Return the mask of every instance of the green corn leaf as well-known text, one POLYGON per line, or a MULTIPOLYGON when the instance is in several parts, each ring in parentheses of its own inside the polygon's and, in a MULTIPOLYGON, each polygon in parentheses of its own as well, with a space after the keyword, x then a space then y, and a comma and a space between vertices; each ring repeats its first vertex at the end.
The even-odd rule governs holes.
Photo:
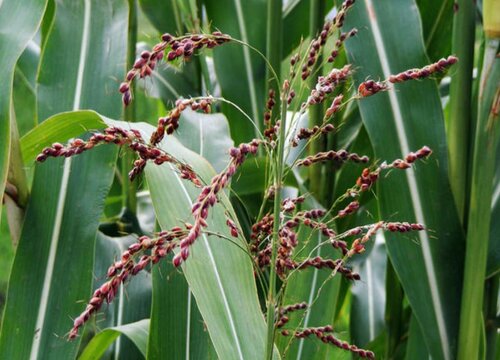
MULTIPOLYGON (((142 271, 136 275, 124 286, 120 287, 119 295, 107 306, 102 308, 102 314, 100 313, 96 316, 95 327, 96 337, 101 336, 102 329, 113 328, 127 326, 150 316, 151 306, 152 280, 151 274, 146 271, 142 271)), ((137 236, 110 237, 99 232, 97 237, 95 254, 94 267, 95 280, 93 288, 96 289, 107 280, 106 275, 108 268, 116 259, 120 258, 122 253, 127 249, 129 245, 137 241, 137 236)), ((114 358, 134 360, 141 357, 146 351, 146 341, 144 345, 144 349, 139 350, 131 341, 130 337, 121 337, 114 344, 111 354, 114 358)))
POLYGON ((484 280, 486 273, 491 218, 491 207, 493 195, 493 181, 495 174, 495 167, 498 156, 497 150, 500 138, 500 132, 498 106, 500 102, 500 62, 497 57, 500 41, 496 39, 487 39, 485 50, 483 67, 481 76, 478 103, 478 117, 475 131, 474 150, 472 155, 473 163, 471 174, 471 190, 467 229, 467 239, 461 314, 459 352, 458 359, 463 360, 480 355, 484 348, 484 334, 480 334, 484 329, 484 280))
POLYGON ((353 262, 353 270, 357 272, 361 277, 361 281, 356 281, 351 288, 352 296, 352 300, 350 313, 351 319, 351 339, 353 344, 363 348, 380 334, 384 328, 385 294, 385 275, 387 260, 387 256, 383 236, 377 236, 374 244, 370 245, 371 249, 367 250, 365 255, 353 262))
MULTIPOLYGON (((301 302, 305 302, 309 305, 307 311, 298 311, 290 315, 290 320, 286 327, 291 330, 318 326, 333 325, 337 299, 340 283, 340 273, 331 278, 331 271, 312 268, 293 273, 289 278, 283 300, 284 306, 301 302)), ((279 349, 285 358, 310 359, 323 359, 332 356, 336 349, 330 345, 326 344, 318 345, 314 339, 294 339, 292 335, 286 336, 278 335, 277 342, 279 349)), ((318 246, 327 239, 318 232, 312 232, 306 226, 302 226, 298 232, 299 245, 295 251, 297 255, 295 260, 299 262, 306 258, 319 256, 334 259, 339 257, 339 253, 329 245, 318 246)), ((314 200, 308 200, 306 209, 321 208, 314 200)))
POLYGON ((40 154, 44 148, 55 142, 64 143, 70 139, 80 135, 84 132, 104 128, 105 124, 99 114, 90 110, 83 110, 74 112, 70 111, 57 114, 45 120, 37 127, 29 132, 21 138, 21 149, 23 156, 23 160, 25 164, 32 164, 38 154, 40 154))
POLYGON ((220 113, 216 114, 205 114, 186 109, 181 116, 179 127, 176 132, 176 136, 184 146, 198 154, 210 162, 213 168, 218 172, 222 171, 227 165, 229 160, 228 153, 229 149, 235 145, 230 136, 229 131, 228 121, 224 115, 220 113))
POLYGON ((40 24, 41 20, 46 4, 46 0, 26 0, 22 1, 12 0, 7 0, 0 3, 0 50, 2 54, 0 58, 0 150, 0 194, 4 193, 5 184, 7 177, 9 163, 10 139, 11 106, 13 81, 15 65, 22 52, 34 35, 40 24))
MULTIPOLYGON (((218 357, 222 359, 241 358, 261 358, 265 350, 265 323, 259 305, 251 260, 246 252, 243 239, 228 240, 215 237, 202 236, 191 249, 192 254, 182 269, 188 281, 195 300, 202 315, 218 357)), ((162 227, 167 229, 180 224, 189 218, 193 199, 199 191, 190 184, 180 179, 168 165, 160 167, 147 165, 146 176, 159 222, 162 227)), ((190 164, 197 172, 203 181, 208 181, 215 173, 208 163, 203 158, 182 146, 173 136, 167 140, 164 149, 176 157, 190 164)), ((234 215, 229 200, 221 193, 221 205, 214 208, 210 220, 212 225, 208 228, 230 238, 226 223, 226 214, 234 215)), ((134 123, 134 127, 143 131, 145 138, 155 129, 150 125, 142 123, 134 123)), ((130 127, 130 123, 118 122, 101 116, 108 126, 130 127)), ((76 112, 77 116, 83 112, 76 112)))
POLYGON ((113 342, 122 335, 124 335, 133 342, 133 343, 144 357, 146 356, 148 332, 149 332, 149 327, 150 319, 145 319, 136 322, 114 327, 107 328, 94 337, 85 348, 78 360, 88 360, 99 359, 113 342))
MULTIPOLYGON (((191 61, 176 66, 169 64, 157 68, 152 75, 152 85, 149 91, 150 95, 162 99, 166 106, 170 106, 180 97, 188 98, 193 96, 200 95, 201 83, 201 72, 200 64, 205 61, 202 57, 204 55, 200 55, 191 61)), ((196 32, 192 25, 194 15, 190 13, 191 5, 186 6, 187 1, 171 0, 173 1, 151 0, 139 0, 142 11, 155 27, 159 33, 170 33, 174 35, 180 35, 196 32)), ((146 82, 146 90, 150 86, 150 82, 146 82)))
MULTIPOLYGON (((264 60, 257 54, 246 46, 230 43, 213 50, 215 70, 221 88, 222 96, 240 106, 255 122, 255 126, 238 111, 231 107, 224 105, 223 110, 230 122, 232 137, 237 144, 247 141, 257 136, 257 129, 262 129, 264 102, 263 94, 265 87, 264 79, 266 70, 264 60)), ((260 0, 251 1, 235 0, 204 0, 212 28, 217 29, 258 49, 265 53, 266 31, 266 1, 260 0)))
MULTIPOLYGON (((487 277, 492 276, 500 271, 500 221, 491 221, 490 230, 490 238, 488 248, 487 277)), ((491 219, 496 219, 500 218, 500 156, 497 156, 497 162, 495 167, 496 171, 493 181, 493 191, 491 209, 491 219)), ((500 145, 497 150, 497 155, 500 150, 500 145)))
POLYGON ((139 4, 143 12, 149 20, 156 28, 161 33, 169 32, 177 35, 181 35, 183 25, 179 7, 178 0, 167 1, 155 0, 138 0, 139 4))
POLYGON ((411 316, 410 325, 408 336, 408 343, 406 347, 406 353, 405 360, 419 360, 425 358, 425 359, 429 358, 429 352, 427 351, 425 341, 421 330, 418 322, 415 316, 411 316))
MULTIPOLYGON (((102 212, 105 197, 111 184, 117 151, 111 147, 102 148, 74 159, 52 159, 43 164, 36 166, 31 195, 26 214, 25 221, 10 280, 0 347, 0 351, 5 358, 39 359, 48 357, 70 359, 76 356, 79 341, 68 342, 65 337, 71 326, 71 317, 77 316, 83 309, 80 301, 89 297, 92 283, 92 266, 94 255, 94 245, 99 218, 102 212), (32 314, 21 318, 18 314, 32 314)), ((116 90, 116 79, 124 73, 126 41, 125 32, 121 29, 126 29, 127 9, 125 2, 120 0, 106 2, 86 0, 81 2, 67 1, 57 1, 54 21, 44 44, 37 83, 38 119, 44 119, 58 112, 89 107, 96 109, 109 116, 118 116, 121 111, 120 97, 116 90)))
MULTIPOLYGON (((192 247, 190 257, 183 267, 183 271, 205 322, 213 344, 220 359, 243 358, 261 358, 265 350, 265 323, 259 305, 251 260, 245 252, 242 239, 235 239, 237 245, 225 239, 213 238, 203 235, 192 247)), ((199 191, 189 183, 184 182, 167 167, 146 166, 146 175, 158 220, 163 230, 179 224, 179 220, 184 219, 188 221, 193 200, 199 191), (173 191, 166 189, 178 189, 173 191)), ((205 160, 176 143, 173 139, 168 139, 164 148, 178 158, 183 159, 191 165, 204 181, 208 181, 215 174, 205 160)), ((221 206, 216 206, 212 211, 209 229, 230 236, 226 224, 226 211, 234 215, 229 200, 221 193, 221 206)))
POLYGON ((436 1, 428 0, 416 0, 421 17, 423 32, 424 42, 427 53, 429 57, 432 61, 436 61, 445 56, 448 56, 451 50, 451 39, 453 24, 453 16, 454 12, 453 7, 454 2, 451 0, 436 1))
MULTIPOLYGON (((153 269, 154 288, 153 293, 153 307, 151 315, 151 326, 148 351, 148 358, 170 358, 174 359, 191 358, 215 358, 216 354, 205 327, 194 297, 184 276, 172 266, 169 259, 153 269)), ((227 119, 221 114, 214 114, 208 115, 187 110, 182 113, 179 127, 175 136, 189 149, 206 158, 219 172, 227 166, 228 158, 227 154, 228 150, 233 144, 229 134, 227 119)))
MULTIPOLYGON (((378 193, 381 215, 384 220, 413 221, 422 223, 430 230, 406 239, 388 234, 387 243, 389 254, 422 330, 430 353, 434 359, 450 359, 454 357, 457 347, 457 335, 461 290, 461 269, 463 265, 463 236, 447 178, 447 153, 442 112, 436 85, 431 79, 426 81, 401 84, 395 90, 377 95, 359 102, 362 117, 369 134, 377 158, 391 161, 425 145, 433 149, 434 153, 429 161, 403 173, 394 173, 378 182, 378 193)), ((420 21, 414 2, 409 0, 395 2, 366 0, 356 3, 347 17, 346 27, 356 26, 359 30, 358 37, 350 40, 346 44, 350 58, 357 69, 355 79, 358 84, 369 76, 382 79, 406 69, 422 66, 427 63, 421 35, 420 21)))

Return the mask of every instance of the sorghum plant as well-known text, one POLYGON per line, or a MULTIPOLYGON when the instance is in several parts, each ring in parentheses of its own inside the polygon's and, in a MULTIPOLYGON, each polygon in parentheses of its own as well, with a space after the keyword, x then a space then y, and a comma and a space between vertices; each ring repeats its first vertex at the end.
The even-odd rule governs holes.
MULTIPOLYGON (((172 261, 175 267, 189 267, 190 249, 202 235, 215 235, 207 230, 212 208, 220 203, 220 194, 230 187, 231 180, 247 158, 257 153, 260 148, 269 158, 270 183, 263 200, 262 210, 252 227, 246 250, 253 260, 256 278, 266 273, 269 280, 267 288, 267 358, 272 358, 275 336, 289 337, 290 341, 314 336, 329 346, 334 346, 363 358, 376 358, 374 353, 339 339, 335 334, 333 324, 325 324, 320 327, 287 328, 290 318, 298 312, 307 312, 311 303, 284 304, 281 290, 285 287, 292 273, 309 268, 323 269, 333 276, 342 276, 350 281, 360 281, 360 275, 354 272, 349 265, 349 259, 364 252, 366 244, 380 231, 398 232, 425 231, 425 224, 391 221, 379 221, 354 227, 338 234, 333 221, 353 215, 360 207, 360 196, 372 189, 373 185, 391 170, 405 170, 418 160, 426 159, 433 152, 426 145, 408 154, 404 158, 370 162, 368 157, 340 149, 317 153, 296 160, 288 167, 284 160, 291 148, 337 131, 336 115, 351 101, 360 100, 384 91, 393 91, 392 86, 401 82, 423 79, 446 70, 458 60, 453 55, 420 69, 411 69, 378 81, 369 79, 361 83, 349 99, 338 91, 341 84, 348 83, 355 69, 350 65, 331 69, 324 75, 313 72, 319 55, 330 39, 334 37, 334 45, 324 65, 333 63, 344 43, 357 34, 357 29, 342 30, 345 17, 355 1, 346 0, 333 20, 326 22, 321 31, 304 50, 291 57, 289 76, 284 80, 275 76, 274 81, 280 81, 279 92, 269 91, 263 118, 266 127, 260 137, 228 149, 229 161, 227 167, 205 184, 192 167, 163 149, 161 145, 178 127, 182 112, 187 109, 210 113, 215 103, 223 99, 207 96, 188 99, 178 99, 171 111, 158 119, 156 129, 148 140, 137 130, 114 126, 95 133, 87 140, 77 139, 70 141, 66 146, 56 143, 44 149, 37 159, 40 163, 50 157, 72 157, 102 144, 112 144, 130 149, 137 157, 128 175, 131 181, 137 178, 147 166, 163 166, 168 162, 181 178, 191 182, 201 190, 191 209, 192 220, 150 236, 141 236, 107 269, 107 281, 95 290, 83 312, 75 318, 68 339, 74 339, 87 321, 106 303, 112 302, 122 285, 140 272, 158 263, 170 253, 175 252, 172 261), (334 162, 338 165, 349 162, 367 166, 360 169, 357 181, 338 198, 329 209, 307 208, 304 203, 311 194, 282 198, 284 177, 290 170, 328 161, 334 162), (338 250, 338 256, 332 259, 304 253, 304 248, 309 239, 301 236, 300 228, 307 228, 324 238, 319 246, 330 246, 338 250), (299 117, 312 107, 327 105, 322 124, 311 128, 297 127, 299 117), (315 86, 308 90, 306 79, 315 78, 315 86), (280 97, 280 109, 275 109, 276 97, 280 97), (278 277, 281 285, 277 288, 278 277)), ((128 106, 133 101, 132 82, 152 75, 160 62, 180 62, 189 60, 200 50, 240 41, 216 30, 210 34, 191 34, 180 36, 164 34, 152 50, 142 52, 119 87, 124 106, 128 106)), ((243 234, 236 220, 228 215, 226 223, 232 236, 237 237, 243 234)), ((213 237, 210 241, 224 241, 213 237)))

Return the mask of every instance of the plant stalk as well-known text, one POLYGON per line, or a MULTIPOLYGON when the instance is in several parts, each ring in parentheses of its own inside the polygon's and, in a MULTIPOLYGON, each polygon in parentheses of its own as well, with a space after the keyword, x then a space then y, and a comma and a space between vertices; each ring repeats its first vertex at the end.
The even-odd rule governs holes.
POLYGON ((272 243, 272 252, 269 279, 269 284, 267 304, 267 334, 266 359, 271 360, 273 356, 275 328, 274 326, 275 320, 275 310, 277 302, 276 295, 276 267, 277 251, 279 240, 280 217, 281 209, 281 191, 283 183, 284 157, 286 126, 286 101, 289 91, 284 89, 281 96, 281 121, 278 146, 277 151, 277 158, 275 166, 274 181, 275 192, 273 213, 274 217, 272 243))
MULTIPOLYGON (((268 14, 267 23, 266 56, 272 69, 266 66, 266 95, 270 89, 274 90, 275 94, 279 94, 279 79, 274 79, 272 68, 279 77, 280 75, 282 55, 282 46, 283 42, 282 31, 282 1, 276 0, 268 0, 267 16, 268 14)), ((280 96, 275 96, 275 108, 280 110, 280 96)))
MULTIPOLYGON (((123 155, 121 164, 122 178, 122 207, 126 208, 135 215, 137 208, 137 182, 128 181, 128 171, 134 160, 134 156, 131 152, 127 151, 123 155)), ((127 51, 127 59, 126 63, 127 69, 132 69, 136 56, 137 30, 137 5, 136 0, 128 0, 129 9, 127 42, 128 46, 127 51)), ((134 122, 136 113, 136 102, 132 101, 124 110, 124 120, 128 122, 134 122)), ((132 92, 135 93, 135 82, 132 82, 132 92)))
POLYGON ((467 192, 467 166, 471 144, 468 142, 471 119, 471 110, 472 76, 474 57, 475 27, 475 2, 470 0, 457 0, 457 9, 454 16, 452 44, 452 53, 459 58, 459 65, 453 74, 450 86, 450 109, 447 130, 447 136, 449 148, 449 169, 451 186, 461 221, 465 223, 467 192))
MULTIPOLYGON (((310 5, 310 24, 309 33, 311 37, 315 37, 322 26, 324 21, 325 1, 319 0, 311 0, 310 5)), ((309 166, 309 189, 312 194, 318 201, 324 205, 322 190, 322 173, 323 165, 320 163, 309 166)), ((314 106, 309 106, 309 124, 310 128, 321 125, 323 121, 323 110, 322 103, 314 106)), ((309 156, 325 150, 324 149, 324 137, 320 137, 311 141, 309 149, 309 156)), ((321 53, 319 53, 315 64, 310 74, 321 74, 320 70, 322 59, 321 53)), ((310 87, 313 88, 316 84, 317 80, 315 76, 311 76, 309 80, 310 87)))
POLYGON ((491 278, 487 282, 487 291, 485 309, 486 317, 485 315, 486 335, 486 360, 496 360, 497 340, 497 326, 496 322, 497 314, 497 304, 498 296, 500 285, 500 276, 498 274, 491 278))
POLYGON ((500 65, 495 57, 498 50, 499 40, 486 40, 484 63, 481 77, 478 117, 474 146, 470 204, 470 209, 468 219, 464 277, 458 348, 458 360, 477 358, 481 347, 480 334, 482 333, 484 284, 486 271, 491 215, 491 202, 493 190, 493 181, 496 157, 496 151, 500 134, 499 120, 500 104, 500 89, 499 85, 500 73, 500 65))

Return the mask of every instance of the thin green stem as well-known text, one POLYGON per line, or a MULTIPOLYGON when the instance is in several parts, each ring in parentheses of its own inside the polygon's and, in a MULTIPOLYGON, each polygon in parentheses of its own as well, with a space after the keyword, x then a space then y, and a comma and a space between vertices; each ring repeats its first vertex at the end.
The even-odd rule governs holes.
POLYGON ((274 214, 273 234, 271 242, 272 252, 270 268, 269 283, 267 306, 267 326, 268 324, 267 334, 266 359, 272 359, 274 346, 275 324, 275 309, 277 301, 276 292, 276 277, 277 279, 276 269, 277 249, 279 241, 280 215, 281 209, 281 193, 283 178, 285 138, 286 128, 286 100, 288 96, 288 90, 283 90, 281 97, 282 104, 281 109, 281 122, 278 145, 277 155, 274 178, 274 185, 275 189, 273 214, 274 214))
MULTIPOLYGON (((270 89, 274 90, 275 94, 279 94, 279 78, 273 79, 275 77, 280 73, 282 54, 282 0, 269 0, 268 5, 267 14, 268 12, 267 25, 266 56, 271 66, 266 68, 266 95, 270 89), (270 70, 274 68, 274 72, 270 70)), ((280 109, 279 97, 275 97, 276 103, 275 108, 280 109)))
POLYGON ((467 167, 470 149, 469 136, 471 117, 471 105, 472 77, 475 34, 475 5, 473 1, 467 0, 457 0, 458 9, 455 13, 453 28, 452 51, 459 59, 460 63, 456 71, 452 76, 450 87, 450 109, 447 130, 447 135, 449 147, 449 166, 451 186, 460 217, 463 223, 466 215, 466 205, 467 167))
MULTIPOLYGON (((133 153, 126 151, 123 156, 121 164, 122 176, 122 206, 135 214, 137 207, 137 182, 128 181, 128 171, 134 159, 133 153)), ((135 61, 136 54, 137 32, 137 5, 136 0, 128 0, 129 10, 127 44, 128 42, 126 68, 131 69, 135 61)), ((136 111, 135 100, 124 109, 124 120, 128 122, 134 122, 136 117, 136 111)), ((135 93, 135 83, 132 83, 132 92, 135 93)))

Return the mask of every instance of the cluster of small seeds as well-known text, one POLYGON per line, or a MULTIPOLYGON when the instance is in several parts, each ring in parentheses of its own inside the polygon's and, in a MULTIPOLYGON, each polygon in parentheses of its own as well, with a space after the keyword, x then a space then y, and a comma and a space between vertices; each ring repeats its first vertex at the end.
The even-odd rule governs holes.
POLYGON ((351 74, 351 65, 347 64, 341 69, 333 69, 325 76, 320 76, 317 83, 315 87, 311 92, 306 102, 301 106, 304 108, 309 105, 312 105, 322 103, 328 95, 332 93, 339 84, 347 79, 351 74))
POLYGON ((251 240, 250 245, 250 249, 252 253, 256 254, 259 250, 260 245, 262 241, 271 235, 273 227, 274 221, 274 216, 271 214, 267 214, 260 220, 252 225, 251 233, 250 238, 251 240))
POLYGON ((318 153, 300 160, 295 164, 298 166, 309 166, 313 164, 318 162, 331 161, 335 161, 339 163, 344 163, 348 161, 359 163, 367 163, 370 159, 366 156, 360 156, 355 153, 348 153, 346 150, 332 151, 318 153))
POLYGON ((371 225, 357 227, 350 230, 344 236, 353 236, 361 234, 363 230, 368 229, 365 234, 361 237, 356 239, 352 242, 351 248, 346 256, 350 257, 356 254, 359 254, 365 251, 364 246, 365 243, 370 240, 370 238, 374 236, 378 230, 383 229, 392 232, 397 232, 404 233, 412 231, 421 231, 425 230, 424 226, 418 223, 398 222, 388 222, 380 221, 376 223, 371 225))
POLYGON ((304 64, 303 63, 301 76, 302 80, 306 80, 311 73, 311 69, 317 61, 320 52, 323 46, 325 45, 328 38, 331 35, 332 23, 327 21, 324 25, 322 30, 317 38, 313 40, 310 46, 308 55, 307 60, 304 64))
POLYGON ((370 189, 373 184, 378 180, 381 170, 389 169, 392 168, 404 170, 410 168, 412 163, 419 159, 423 159, 426 158, 432 154, 432 150, 428 146, 424 146, 416 152, 412 152, 407 155, 404 160, 400 159, 394 160, 391 164, 384 163, 374 170, 371 170, 368 168, 363 169, 361 176, 357 179, 356 184, 357 189, 353 190, 349 190, 350 196, 356 196, 360 192, 366 191, 370 189))
POLYGON ((384 229, 385 229, 391 232, 400 232, 402 233, 412 231, 421 231, 425 229, 423 225, 418 223, 398 222, 386 222, 388 223, 384 223, 384 229))
POLYGON ((364 191, 368 191, 374 183, 378 180, 380 173, 381 168, 378 168, 372 171, 368 168, 364 168, 360 176, 356 182, 356 186, 360 189, 358 190, 362 192, 364 191))
POLYGON ((49 157, 68 157, 80 154, 85 151, 89 150, 100 144, 109 143, 120 145, 130 144, 134 142, 142 142, 143 140, 141 134, 136 130, 127 130, 117 127, 111 127, 103 130, 103 133, 95 133, 86 141, 79 139, 72 140, 67 146, 65 146, 59 143, 55 143, 50 146, 43 149, 41 154, 36 157, 36 162, 43 162, 49 157))
POLYGON ((361 83, 358 88, 358 95, 361 97, 367 97, 375 94, 381 91, 385 91, 389 89, 388 85, 384 82, 379 82, 372 80, 368 80, 361 83))
POLYGON ((432 154, 432 150, 429 147, 425 146, 415 152, 412 152, 407 155, 404 160, 400 159, 395 159, 392 163, 388 165, 384 163, 381 166, 382 169, 391 168, 395 168, 404 170, 405 169, 410 168, 412 163, 419 159, 423 159, 427 157, 432 154))
POLYGON ((330 324, 322 327, 313 327, 304 329, 300 331, 295 332, 294 336, 297 338, 305 338, 311 335, 314 335, 318 338, 325 343, 329 343, 341 349, 347 350, 360 357, 370 359, 375 359, 375 354, 371 351, 361 349, 344 341, 338 339, 332 334, 333 328, 330 324))
POLYGON ((238 237, 239 233, 238 228, 234 222, 234 221, 227 217, 226 224, 230 230, 231 235, 234 237, 238 237))
POLYGON ((436 73, 444 72, 450 67, 458 61, 458 58, 454 56, 450 56, 447 58, 443 58, 432 64, 426 66, 420 69, 411 69, 395 75, 390 75, 389 78, 384 81, 378 82, 372 80, 368 80, 360 84, 358 88, 358 95, 361 97, 367 97, 375 94, 381 91, 389 90, 389 83, 398 83, 413 80, 427 78, 436 73))
POLYGON ((153 238, 142 236, 123 253, 120 259, 110 266, 107 272, 107 281, 94 291, 91 299, 82 313, 74 320, 73 327, 69 334, 69 339, 74 339, 78 334, 79 328, 83 326, 89 319, 91 315, 99 310, 104 302, 110 303, 119 291, 119 287, 128 279, 143 270, 150 263, 156 264, 169 253, 178 245, 178 239, 184 235, 186 231, 178 227, 174 227, 169 231, 160 232, 157 237, 153 238))
POLYGON ((342 218, 355 212, 359 207, 359 202, 355 201, 351 201, 344 209, 339 211, 337 215, 340 218, 342 218))
POLYGON ((334 23, 335 26, 340 29, 343 26, 346 14, 350 7, 352 7, 355 2, 355 0, 345 0, 342 5, 335 18, 334 23))
POLYGON ((298 240, 297 235, 294 231, 286 227, 282 227, 279 232, 279 246, 277 252, 276 268, 276 272, 279 277, 283 279, 285 278, 286 271, 290 269, 294 269, 296 266, 295 262, 292 259, 292 255, 295 248, 298 244, 298 240))
POLYGON ((324 118, 324 122, 328 121, 332 116, 338 112, 342 103, 343 97, 342 93, 334 98, 331 105, 325 112, 324 118))
POLYGON ((156 145, 163 140, 165 133, 170 136, 179 126, 179 121, 181 114, 185 109, 189 108, 194 111, 200 110, 205 113, 210 113, 211 111, 212 97, 205 97, 198 99, 180 99, 176 101, 175 106, 169 113, 167 116, 159 118, 157 128, 150 137, 150 145, 156 145))
POLYGON ((188 234, 180 241, 180 246, 181 250, 173 259, 174 266, 179 267, 189 256, 189 248, 201 234, 203 228, 207 228, 208 224, 206 221, 209 213, 209 209, 213 207, 218 201, 218 195, 220 191, 226 187, 230 179, 235 173, 237 169, 243 162, 248 154, 256 154, 258 147, 262 142, 259 140, 253 140, 253 142, 240 144, 240 146, 230 149, 229 153, 231 160, 226 170, 213 177, 210 184, 203 187, 201 192, 191 209, 194 219, 194 223, 189 230, 188 234))
POLYGON ((338 56, 339 52, 340 51, 342 47, 344 42, 349 38, 353 37, 358 33, 357 29, 353 29, 347 32, 341 33, 335 43, 334 49, 331 51, 330 55, 327 60, 329 63, 333 63, 338 56))
POLYGON ((268 99, 266 103, 266 109, 264 113, 264 124, 266 127, 264 131, 264 135, 267 139, 272 140, 275 136, 278 130, 278 127, 274 126, 272 122, 272 111, 276 103, 275 100, 275 91, 272 89, 270 89, 268 95, 268 99))
POLYGON ((122 100, 125 106, 129 105, 132 100, 131 83, 136 77, 143 78, 150 76, 156 67, 158 61, 164 60, 164 53, 169 50, 166 56, 166 61, 170 62, 180 58, 187 60, 193 55, 194 51, 204 48, 212 48, 232 40, 230 36, 217 31, 210 34, 198 34, 175 37, 167 33, 162 35, 162 42, 155 45, 151 51, 143 51, 134 64, 132 69, 128 71, 124 82, 120 83, 119 90, 122 95, 122 100))
POLYGON ((278 313, 279 317, 277 322, 276 323, 276 328, 280 328, 284 326, 289 320, 288 314, 295 311, 300 310, 306 309, 308 305, 304 302, 301 303, 299 303, 286 306, 281 308, 278 313))
POLYGON ((300 197, 291 198, 287 198, 282 201, 282 208, 283 212, 287 213, 292 212, 296 209, 296 205, 304 202, 306 197, 302 196, 298 196, 300 197))
POLYGON ((197 187, 201 184, 195 173, 190 166, 178 160, 164 151, 160 149, 145 143, 140 133, 136 130, 126 130, 119 127, 111 127, 103 130, 103 133, 95 133, 86 141, 79 139, 72 140, 66 147, 57 142, 43 149, 42 153, 37 156, 36 161, 41 162, 45 161, 49 157, 68 157, 80 154, 83 152, 91 149, 98 145, 107 143, 121 146, 126 145, 140 157, 134 162, 134 166, 129 173, 129 177, 131 181, 143 171, 147 161, 153 161, 157 166, 166 162, 174 164, 178 169, 182 178, 192 181, 197 187))
POLYGON ((307 259, 299 264, 297 264, 297 268, 304 269, 309 267, 313 267, 318 269, 327 268, 333 270, 335 270, 349 280, 360 280, 360 275, 354 272, 349 268, 342 265, 343 263, 342 259, 333 260, 331 259, 324 259, 318 256, 313 258, 307 259))
POLYGON ((403 72, 396 75, 391 75, 388 79, 389 82, 394 83, 398 83, 410 80, 427 78, 433 74, 445 71, 447 69, 458 61, 458 58, 454 56, 450 56, 447 58, 443 58, 439 60, 435 63, 428 65, 420 69, 411 69, 403 72))
POLYGON ((201 183, 193 169, 187 164, 183 163, 161 149, 137 142, 133 142, 128 146, 141 157, 133 163, 135 164, 128 175, 130 180, 132 181, 143 171, 147 161, 151 161, 158 165, 165 163, 171 163, 175 165, 179 171, 181 178, 191 181, 195 186, 200 187, 201 183))
POLYGON ((335 127, 331 124, 325 124, 321 126, 317 126, 317 125, 310 129, 306 128, 301 128, 292 140, 290 144, 294 147, 298 146, 299 142, 299 141, 313 137, 318 134, 327 134, 335 130, 335 127))

